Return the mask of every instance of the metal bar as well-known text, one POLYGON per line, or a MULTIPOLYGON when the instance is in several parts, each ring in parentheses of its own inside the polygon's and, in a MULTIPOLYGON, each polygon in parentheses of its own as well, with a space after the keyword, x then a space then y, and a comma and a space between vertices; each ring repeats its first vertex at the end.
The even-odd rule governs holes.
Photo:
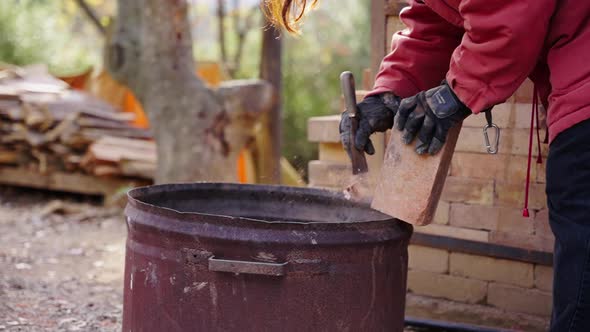
POLYGON ((426 319, 422 319, 410 317, 405 317, 405 325, 420 328, 427 328, 436 329, 437 331, 458 332, 508 332, 512 330, 497 329, 476 325, 467 324, 442 321, 426 319))
POLYGON ((280 276, 284 276, 288 262, 282 263, 269 263, 263 262, 243 261, 233 260, 217 259, 213 257, 210 257, 208 266, 210 271, 219 272, 224 272, 240 274, 252 274, 259 275, 280 276))
POLYGON ((495 244, 453 238, 449 237, 425 234, 415 232, 411 239, 411 244, 422 245, 454 251, 466 253, 521 261, 549 266, 553 265, 553 254, 551 253, 525 249, 495 244))

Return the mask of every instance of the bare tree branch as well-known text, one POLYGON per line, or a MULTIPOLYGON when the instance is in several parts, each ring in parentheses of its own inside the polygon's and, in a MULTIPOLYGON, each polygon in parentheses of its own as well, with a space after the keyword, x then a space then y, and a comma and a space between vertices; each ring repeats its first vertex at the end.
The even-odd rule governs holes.
POLYGON ((217 14, 218 22, 218 36, 222 63, 225 65, 227 62, 227 57, 226 42, 224 24, 226 14, 225 11, 225 7, 224 0, 218 0, 217 14))
POLYGON ((106 31, 105 27, 101 24, 100 20, 94 10, 87 4, 85 0, 76 0, 79 6, 84 12, 88 17, 93 24, 101 34, 102 36, 106 36, 106 31))

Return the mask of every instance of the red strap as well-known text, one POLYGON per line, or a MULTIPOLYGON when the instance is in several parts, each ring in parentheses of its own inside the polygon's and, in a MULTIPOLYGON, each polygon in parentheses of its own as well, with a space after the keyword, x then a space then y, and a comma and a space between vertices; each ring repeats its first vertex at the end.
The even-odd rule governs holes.
MULTIPOLYGON (((530 217, 528 206, 529 198, 530 184, 530 180, 532 157, 532 152, 534 131, 535 117, 537 120, 537 129, 538 127, 538 93, 536 85, 534 88, 533 97, 530 128, 529 143, 528 157, 527 166, 527 172, 525 188, 525 199, 523 211, 523 217, 530 217)), ((540 156, 540 136, 537 130, 537 135, 539 147, 539 158, 540 156)))
POLYGON ((538 153, 537 160, 537 164, 541 164, 543 163, 541 145, 540 133, 539 116, 539 107, 538 103, 537 96, 533 97, 535 98, 537 105, 533 106, 536 120, 536 125, 537 141, 538 153))

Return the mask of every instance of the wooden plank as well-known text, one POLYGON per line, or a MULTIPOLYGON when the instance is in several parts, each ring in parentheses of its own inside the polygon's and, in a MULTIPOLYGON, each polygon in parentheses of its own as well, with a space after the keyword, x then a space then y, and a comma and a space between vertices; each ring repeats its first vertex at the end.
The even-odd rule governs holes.
POLYGON ((0 182, 1 184, 43 189, 68 192, 93 195, 110 195, 126 187, 133 187, 146 184, 148 182, 136 179, 112 178, 99 178, 78 173, 72 173, 52 172, 47 174, 43 174, 22 168, 10 167, 0 167, 0 182))
POLYGON ((157 159, 157 156, 155 150, 140 150, 122 146, 99 144, 92 144, 89 148, 88 152, 97 160, 117 163, 123 160, 131 160, 147 162, 155 164, 157 159))
POLYGON ((119 165, 122 174, 126 176, 134 177, 138 177, 148 179, 153 179, 155 176, 157 165, 156 163, 150 163, 138 161, 127 160, 123 160, 119 165))
POLYGON ((103 144, 108 145, 121 146, 138 149, 152 151, 156 151, 156 143, 151 140, 135 139, 122 137, 110 136, 105 136, 98 140, 95 144, 103 144))
POLYGON ((14 165, 18 163, 20 157, 20 153, 16 151, 0 149, 0 164, 5 164, 14 165))
POLYGON ((145 129, 138 128, 118 129, 108 129, 104 128, 100 129, 96 128, 84 128, 79 130, 79 134, 83 137, 91 141, 95 141, 103 137, 108 136, 117 136, 129 138, 146 139, 150 139, 153 137, 150 131, 145 129))
POLYGON ((382 60, 386 54, 386 45, 387 41, 386 30, 386 17, 384 13, 386 4, 386 0, 372 0, 371 3, 371 69, 374 74, 377 74, 382 60))
POLYGON ((91 128, 96 128, 117 129, 122 129, 135 128, 128 123, 128 122, 112 120, 113 119, 103 119, 85 115, 80 117, 77 121, 77 124, 82 127, 91 128))

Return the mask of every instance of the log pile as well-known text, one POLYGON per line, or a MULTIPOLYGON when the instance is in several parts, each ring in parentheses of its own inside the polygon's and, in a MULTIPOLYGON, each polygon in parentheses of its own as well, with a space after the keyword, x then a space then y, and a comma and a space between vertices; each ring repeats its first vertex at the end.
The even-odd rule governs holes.
POLYGON ((148 130, 133 127, 130 123, 134 114, 121 112, 112 106, 88 94, 70 89, 67 84, 51 76, 43 66, 20 67, 0 67, 0 166, 8 166, 17 167, 45 174, 53 172, 74 172, 100 176, 123 176, 151 178, 155 164, 155 145, 148 130))

